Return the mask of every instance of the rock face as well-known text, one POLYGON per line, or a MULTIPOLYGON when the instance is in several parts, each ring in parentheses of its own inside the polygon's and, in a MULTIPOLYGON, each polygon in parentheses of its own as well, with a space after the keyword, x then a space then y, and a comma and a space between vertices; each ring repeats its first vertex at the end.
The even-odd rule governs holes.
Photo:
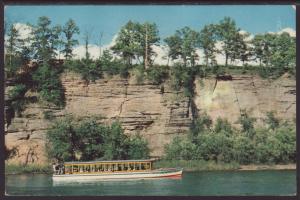
MULTIPOLYGON (((148 83, 141 85, 136 84, 134 78, 124 79, 118 77, 106 78, 98 80, 94 83, 88 84, 77 75, 72 73, 66 73, 62 75, 62 83, 65 89, 66 105, 63 110, 51 110, 56 118, 62 117, 70 113, 75 116, 80 117, 95 115, 102 115, 104 123, 110 123, 115 120, 119 120, 121 122, 126 134, 140 134, 147 139, 152 157, 162 156, 164 151, 164 146, 170 142, 175 136, 185 134, 193 120, 192 107, 192 102, 181 94, 174 91, 169 87, 167 83, 164 86, 164 92, 162 94, 160 86, 155 85, 148 83)), ((278 116, 288 119, 294 119, 296 110, 295 107, 295 81, 287 77, 282 77, 275 81, 262 80, 261 78, 248 76, 235 76, 232 80, 224 81, 213 78, 199 79, 195 79, 195 95, 193 105, 195 105, 200 112, 206 111, 214 120, 218 117, 225 117, 234 123, 240 116, 240 109, 246 109, 251 111, 251 115, 260 118, 264 117, 266 112, 272 110, 277 111, 278 116)), ((12 157, 7 162, 30 163, 43 163, 47 162, 45 150, 45 134, 51 123, 45 119, 45 113, 50 109, 39 104, 33 103, 27 105, 21 117, 15 117, 6 130, 5 140, 7 148, 13 151, 12 157)))
POLYGON ((267 112, 271 111, 275 111, 277 117, 284 119, 292 119, 296 117, 296 85, 294 80, 285 75, 275 80, 262 79, 257 76, 241 75, 239 76, 235 76, 230 80, 217 80, 214 78, 201 79, 196 79, 195 90, 196 95, 194 100, 197 107, 200 111, 205 112, 212 117, 214 121, 219 117, 228 119, 231 123, 236 124, 241 115, 241 111, 245 110, 253 117, 257 118, 257 124, 261 123, 263 118, 265 118, 267 112))

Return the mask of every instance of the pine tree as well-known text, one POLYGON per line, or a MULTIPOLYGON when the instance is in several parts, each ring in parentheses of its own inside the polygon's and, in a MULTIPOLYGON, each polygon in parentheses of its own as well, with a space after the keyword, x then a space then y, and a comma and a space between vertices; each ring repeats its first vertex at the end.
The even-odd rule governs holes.
POLYGON ((69 19, 65 25, 64 25, 62 30, 66 39, 63 43, 64 47, 65 48, 61 51, 64 53, 66 61, 73 57, 73 52, 72 54, 73 48, 74 46, 79 44, 78 40, 77 40, 73 38, 75 34, 79 34, 80 33, 79 29, 76 25, 75 21, 71 19, 69 19))

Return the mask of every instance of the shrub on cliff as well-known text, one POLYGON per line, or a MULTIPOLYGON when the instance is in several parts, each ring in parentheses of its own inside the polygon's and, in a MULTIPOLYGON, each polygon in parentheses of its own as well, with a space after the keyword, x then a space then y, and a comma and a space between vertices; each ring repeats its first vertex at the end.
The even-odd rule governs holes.
POLYGON ((54 68, 47 64, 42 64, 44 65, 39 66, 37 70, 33 73, 32 77, 35 84, 37 90, 40 94, 41 98, 46 101, 52 103, 57 106, 64 106, 65 103, 64 98, 65 98, 64 94, 64 90, 60 80, 60 71, 54 68))
POLYGON ((149 67, 146 71, 147 75, 147 79, 151 81, 155 84, 160 84, 165 80, 168 78, 168 68, 165 66, 161 66, 156 65, 149 67))

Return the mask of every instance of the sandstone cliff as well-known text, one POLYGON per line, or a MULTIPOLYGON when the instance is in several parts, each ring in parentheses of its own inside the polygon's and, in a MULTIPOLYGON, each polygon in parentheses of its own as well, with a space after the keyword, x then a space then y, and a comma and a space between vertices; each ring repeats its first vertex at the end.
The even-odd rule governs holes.
MULTIPOLYGON (((44 114, 47 110, 51 110, 56 118, 60 118, 69 113, 79 117, 83 117, 93 115, 102 115, 104 123, 109 123, 114 120, 118 120, 121 122, 126 134, 132 134, 139 133, 148 140, 151 152, 151 156, 162 156, 164 149, 164 145, 170 142, 176 135, 185 134, 193 120, 192 105, 195 105, 200 114, 205 111, 215 120, 218 116, 228 118, 231 122, 235 123, 240 116, 240 111, 245 108, 254 116, 258 118, 264 117, 266 112, 272 110, 276 111, 279 117, 287 119, 294 119, 296 110, 295 105, 296 98, 295 93, 296 85, 294 80, 285 76, 275 81, 264 80, 256 76, 234 76, 232 80, 216 80, 215 78, 195 79, 195 96, 192 102, 181 94, 174 91, 167 84, 164 84, 164 91, 162 94, 160 87, 149 83, 145 83, 141 85, 136 84, 135 78, 123 79, 119 77, 106 78, 98 80, 94 83, 88 84, 77 75, 73 73, 66 73, 62 75, 62 82, 65 89, 66 101, 66 107, 62 110, 53 110, 36 103, 28 104, 22 116, 13 118, 12 122, 6 129, 5 141, 8 149, 14 149, 14 156, 8 162, 31 163, 43 163, 47 162, 45 152, 45 133, 50 124, 49 120, 44 119, 44 114)), ((26 95, 35 95, 30 92, 26 95)))

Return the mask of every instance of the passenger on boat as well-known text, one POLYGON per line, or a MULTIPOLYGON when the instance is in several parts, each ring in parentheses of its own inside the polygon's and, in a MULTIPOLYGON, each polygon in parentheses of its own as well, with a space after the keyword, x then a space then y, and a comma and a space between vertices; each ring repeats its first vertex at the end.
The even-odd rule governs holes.
POLYGON ((62 174, 63 172, 63 170, 60 164, 55 164, 54 162, 53 166, 53 170, 55 174, 62 174))

